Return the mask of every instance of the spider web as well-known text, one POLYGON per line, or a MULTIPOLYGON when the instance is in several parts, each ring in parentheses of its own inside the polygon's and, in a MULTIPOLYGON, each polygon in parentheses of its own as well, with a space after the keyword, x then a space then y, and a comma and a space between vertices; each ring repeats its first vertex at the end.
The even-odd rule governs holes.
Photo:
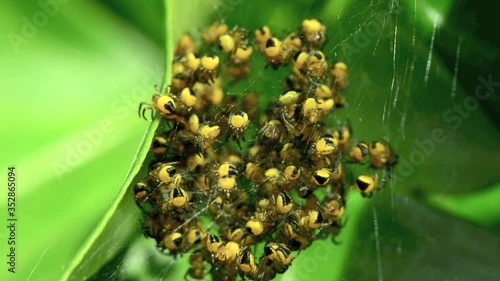
MULTIPOLYGON (((365 140, 387 139, 395 147, 406 138, 407 112, 412 107, 410 95, 415 83, 425 86, 432 77, 433 49, 439 26, 439 16, 434 17, 433 31, 430 42, 423 43, 418 40, 417 28, 414 23, 410 34, 402 34, 401 27, 402 20, 400 2, 396 0, 373 0, 368 3, 356 3, 348 5, 342 1, 326 4, 319 4, 313 1, 305 1, 288 8, 284 11, 277 10, 272 12, 273 17, 244 13, 245 5, 242 1, 217 1, 213 0, 213 19, 225 19, 230 27, 239 24, 251 31, 258 27, 247 22, 256 22, 251 18, 258 17, 259 21, 271 27, 277 37, 284 37, 291 26, 298 26, 303 18, 320 18, 326 23, 329 39, 323 50, 329 62, 336 61, 345 61, 349 67, 351 84, 345 95, 347 102, 346 108, 338 111, 330 122, 334 125, 338 122, 350 122, 354 130, 354 139, 365 140), (415 75, 417 56, 423 49, 428 49, 424 75, 420 77, 415 75), (231 6, 227 12, 221 13, 221 5, 231 6), (281 20, 285 14, 288 20, 281 20)), ((103 268, 97 276, 98 280, 166 280, 183 278, 188 264, 189 255, 174 258, 158 251, 153 240, 144 238, 138 230, 136 238, 128 247, 121 249, 117 258, 103 268)), ((266 68, 262 59, 254 63, 250 78, 225 87, 227 95, 246 93, 255 91, 263 103, 269 103, 282 92, 287 72, 266 68)), ((381 257, 381 231, 376 210, 373 206, 373 246, 377 253, 377 280, 385 280, 381 257)), ((457 45, 455 70, 453 74, 453 83, 450 87, 450 95, 455 97, 461 42, 457 45)), ((395 212, 394 193, 395 187, 391 182, 387 188, 391 198, 391 204, 388 208, 395 212)), ((284 278, 296 280, 301 278, 287 273, 284 278)), ((359 194, 350 194, 348 201, 354 201, 359 194)), ((414 20, 424 15, 416 15, 417 0, 414 1, 415 8, 414 20)), ((347 203, 347 216, 350 211, 347 203)), ((139 226, 141 222, 131 221, 135 223, 139 226)), ((328 266, 326 262, 319 266, 328 266)), ((405 249, 397 248, 401 252, 405 249)), ((207 273, 206 278, 211 279, 207 273)), ((273 9, 271 5, 267 9, 273 9)))

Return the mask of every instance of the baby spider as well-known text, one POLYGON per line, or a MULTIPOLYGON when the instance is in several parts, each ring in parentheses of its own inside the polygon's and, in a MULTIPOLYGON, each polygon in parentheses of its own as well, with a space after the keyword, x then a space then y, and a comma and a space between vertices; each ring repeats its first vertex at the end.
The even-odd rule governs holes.
MULTIPOLYGON (((138 112, 139 116, 147 120, 145 114, 146 110, 151 110, 151 120, 154 116, 154 110, 156 109, 160 111, 162 115, 169 119, 171 119, 176 112, 177 106, 172 96, 166 94, 162 95, 158 94, 153 94, 152 99, 153 103, 142 102, 140 103, 138 112)), ((158 85, 155 85, 155 88, 158 92, 162 92, 158 85)))
POLYGON ((229 116, 229 121, 230 133, 227 137, 231 137, 236 140, 238 145, 241 150, 241 145, 239 141, 241 139, 244 141, 245 132, 247 128, 249 123, 249 118, 248 116, 245 112, 241 111, 240 112, 234 113, 229 116))

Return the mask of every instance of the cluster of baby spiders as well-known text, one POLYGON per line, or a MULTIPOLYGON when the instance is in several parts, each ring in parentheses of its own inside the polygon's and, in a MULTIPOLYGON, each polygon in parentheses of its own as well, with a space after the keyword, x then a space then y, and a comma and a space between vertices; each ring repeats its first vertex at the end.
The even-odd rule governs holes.
POLYGON ((208 273, 216 280, 233 280, 239 277, 255 280, 269 280, 288 269, 296 255, 317 239, 334 238, 341 229, 345 205, 346 190, 351 187, 359 190, 363 196, 370 196, 385 185, 389 169, 397 162, 397 156, 386 141, 365 142, 353 140, 353 131, 349 125, 326 126, 326 120, 334 117, 333 113, 346 104, 342 94, 349 84, 347 66, 344 62, 328 63, 326 57, 320 50, 326 39, 326 27, 321 21, 314 19, 303 20, 299 32, 287 34, 282 40, 273 36, 270 28, 266 26, 256 29, 252 38, 247 29, 239 26, 229 28, 225 22, 217 22, 206 28, 201 37, 202 45, 210 54, 201 55, 195 39, 189 34, 182 35, 177 45, 172 67, 172 79, 167 92, 154 94, 152 104, 140 103, 139 114, 145 118, 147 110, 160 115, 161 123, 150 149, 155 156, 147 176, 135 185, 134 194, 136 203, 145 215, 144 234, 156 240, 159 248, 173 255, 190 253, 190 266, 185 278, 203 279, 208 273), (251 74, 252 66, 251 60, 254 48, 264 56, 271 70, 291 66, 291 71, 286 78, 282 93, 263 110, 259 110, 259 95, 252 92, 246 93, 239 99, 225 94, 225 80, 239 81, 251 74), (369 165, 372 172, 355 176, 346 176, 349 165, 369 165))

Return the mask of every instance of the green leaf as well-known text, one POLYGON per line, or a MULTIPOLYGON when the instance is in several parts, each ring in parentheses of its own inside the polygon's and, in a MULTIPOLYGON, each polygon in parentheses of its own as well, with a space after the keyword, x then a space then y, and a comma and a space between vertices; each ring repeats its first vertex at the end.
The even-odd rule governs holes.
MULTIPOLYGON (((14 280, 56 280, 60 278, 64 269, 110 205, 124 179, 147 123, 137 117, 137 102, 151 98, 152 86, 164 73, 156 59, 161 53, 158 47, 127 24, 95 3, 72 2, 55 7, 55 11, 44 26, 33 20, 35 15, 43 15, 45 11, 38 1, 26 1, 22 6, 9 1, 1 4, 2 30, 7 34, 14 34, 26 39, 18 45, 8 40, 0 40, 0 59, 6 67, 0 69, 2 77, 3 107, 0 113, 2 121, 1 145, 3 169, 8 165, 14 165, 18 173, 17 206, 17 270, 14 280), (27 22, 35 24, 31 35, 27 22), (99 15, 89 21, 89 15, 99 15), (137 50, 142 50, 142 54, 137 57, 137 50)), ((12 274, 4 270, 0 272, 0 280, 12 280, 12 274)), ((6 220, 7 202, 0 204, 1 217, 6 220)), ((0 251, 6 254, 10 245, 1 242, 0 251)), ((1 173, 2 181, 6 174, 1 173)))
POLYGON ((162 0, 149 1, 145 3, 132 0, 101 0, 106 5, 113 11, 141 30, 145 34, 159 44, 163 44, 165 41, 165 34, 164 30, 165 20, 164 10, 163 6, 164 4, 162 0))
MULTIPOLYGON (((160 121, 160 117, 158 116, 151 123, 141 142, 138 151, 131 168, 121 189, 110 208, 72 262, 62 278, 64 280, 78 280, 87 279, 94 275, 100 268, 101 266, 117 256, 119 252, 126 248, 135 233, 133 232, 137 230, 137 224, 141 217, 139 211, 134 205, 130 192, 134 183, 145 176, 148 167, 142 169, 149 151, 150 145, 160 121)), ((173 43, 170 20, 170 14, 166 15, 166 49, 171 51, 173 43)), ((169 84, 171 73, 170 64, 173 54, 167 52, 166 57, 165 85, 169 84)), ((167 2, 166 1, 165 12, 171 12, 167 2)))
POLYGON ((463 219, 468 220, 478 225, 486 227, 491 227, 500 226, 500 209, 497 200, 494 198, 500 198, 500 184, 496 184, 496 185, 485 190, 464 194, 454 195, 446 194, 422 194, 430 204, 448 213, 453 214, 463 219))
POLYGON ((347 280, 451 280, 457 278, 468 280, 494 280, 500 273, 498 266, 499 259, 496 254, 500 249, 497 232, 482 228, 431 207, 419 200, 399 195, 392 197, 387 193, 369 203, 361 214, 364 219, 365 223, 358 224, 358 228, 352 238, 354 242, 350 250, 349 263, 341 277, 347 280), (386 206, 394 204, 392 209, 386 206))
POLYGON ((140 173, 148 153, 151 141, 158 126, 160 118, 156 118, 151 124, 143 138, 136 157, 124 183, 113 203, 96 228, 75 257, 62 278, 64 280, 80 280, 89 278, 105 263, 116 256, 118 252, 125 248, 133 235, 138 233, 136 224, 140 221, 141 216, 138 210, 134 211, 135 205, 130 194, 131 187, 136 181, 145 176, 146 173, 140 173))

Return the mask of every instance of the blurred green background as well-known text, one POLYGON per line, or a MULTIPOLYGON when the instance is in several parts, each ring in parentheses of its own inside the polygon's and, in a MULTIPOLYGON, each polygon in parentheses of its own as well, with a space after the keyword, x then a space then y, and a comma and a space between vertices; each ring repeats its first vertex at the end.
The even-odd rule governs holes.
MULTIPOLYGON (((220 0, 171 2, 170 10, 166 12, 162 1, 117 1, 42 0, 1 3, 0 82, 2 102, 1 119, 1 182, 6 185, 7 167, 13 165, 17 173, 17 263, 15 275, 6 271, 7 235, 5 226, 0 232, 1 280, 58 280, 64 276, 79 280, 85 276, 97 280, 127 280, 182 279, 187 259, 174 261, 157 254, 150 241, 141 237, 138 213, 127 191, 121 204, 121 189, 149 123, 136 117, 138 102, 150 100, 154 84, 162 84, 165 74, 165 38, 177 36, 186 31, 196 32, 216 19, 224 19, 231 25, 240 24, 252 30, 265 23, 278 33, 296 28, 304 18, 318 17, 328 26, 329 41, 324 50, 330 60, 344 60, 350 68, 351 84, 346 96, 349 105, 336 116, 352 123, 356 138, 366 140, 382 138, 390 141, 402 160, 395 170, 393 183, 369 201, 353 193, 348 204, 347 222, 337 246, 327 241, 320 242, 300 254, 282 280, 493 280, 499 275, 500 193, 500 83, 494 82, 488 87, 484 80, 500 81, 499 62, 500 51, 493 9, 476 1, 339 0, 335 1, 262 1, 220 0), (106 220, 92 239, 87 238, 106 215, 106 220), (170 14, 170 31, 166 32, 165 13, 170 14), (115 199, 116 212, 105 214, 115 199), (487 98, 477 99, 475 93, 487 94, 487 98), (94 247, 81 251, 84 242, 94 247)), ((235 90, 282 79, 268 69, 252 81, 239 83, 235 90)), ((0 193, 0 217, 7 225, 7 186, 0 193)))

